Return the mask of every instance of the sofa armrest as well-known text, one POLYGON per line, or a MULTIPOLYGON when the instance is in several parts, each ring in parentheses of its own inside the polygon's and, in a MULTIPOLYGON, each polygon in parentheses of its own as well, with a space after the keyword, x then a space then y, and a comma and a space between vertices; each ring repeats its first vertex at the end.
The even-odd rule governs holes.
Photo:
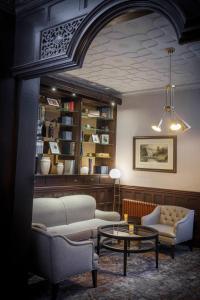
POLYGON ((174 224, 174 231, 176 235, 176 242, 179 243, 190 240, 193 238, 193 231, 194 215, 194 211, 192 210, 190 210, 186 216, 174 224))
POLYGON ((96 208, 95 213, 95 218, 96 218, 108 221, 120 221, 120 214, 118 212, 112 211, 107 211, 97 210, 96 208))
POLYGON ((141 224, 146 226, 155 224, 159 223, 160 213, 160 208, 158 205, 150 214, 146 215, 141 218, 141 224))

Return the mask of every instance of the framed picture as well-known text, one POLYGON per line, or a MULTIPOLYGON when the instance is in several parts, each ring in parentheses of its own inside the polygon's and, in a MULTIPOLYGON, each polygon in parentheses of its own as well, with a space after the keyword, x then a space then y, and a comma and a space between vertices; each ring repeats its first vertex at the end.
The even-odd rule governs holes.
POLYGON ((109 144, 109 135, 107 134, 101 134, 100 139, 101 140, 101 144, 109 144))
POLYGON ((176 173, 177 169, 177 136, 152 136, 148 137, 133 137, 133 169, 137 170, 150 171, 163 172, 167 172, 176 173))
POLYGON ((92 134, 92 139, 93 143, 100 143, 99 136, 96 134, 92 134))
POLYGON ((49 98, 47 96, 47 101, 49 105, 59 107, 59 103, 57 99, 49 98))
POLYGON ((50 149, 52 154, 60 154, 60 152, 57 142, 49 142, 50 149))

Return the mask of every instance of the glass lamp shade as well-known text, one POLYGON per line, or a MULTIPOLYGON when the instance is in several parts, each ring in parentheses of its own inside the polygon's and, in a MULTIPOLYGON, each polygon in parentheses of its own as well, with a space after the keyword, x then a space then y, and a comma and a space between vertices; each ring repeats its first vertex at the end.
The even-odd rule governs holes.
POLYGON ((113 179, 119 179, 121 175, 120 170, 119 170, 115 168, 113 169, 111 169, 109 173, 109 176, 113 179))

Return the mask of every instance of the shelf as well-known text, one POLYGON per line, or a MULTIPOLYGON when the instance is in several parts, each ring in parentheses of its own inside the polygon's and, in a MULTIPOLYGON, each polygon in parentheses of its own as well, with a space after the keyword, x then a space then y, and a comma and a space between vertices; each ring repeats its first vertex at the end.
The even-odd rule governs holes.
POLYGON ((76 140, 72 140, 60 139, 61 138, 57 139, 57 141, 66 142, 73 143, 77 143, 77 141, 76 140))
POLYGON ((58 109, 62 112, 71 113, 78 113, 80 111, 76 110, 70 111, 63 108, 58 109))
POLYGON ((82 130, 83 132, 88 131, 94 131, 107 133, 111 133, 115 132, 110 130, 106 130, 95 128, 82 128, 82 130))
POLYGON ((56 123, 58 124, 62 127, 77 127, 79 125, 73 124, 69 125, 61 123, 56 123))
POLYGON ((104 146, 111 146, 115 144, 107 144, 97 143, 91 142, 83 141, 80 143, 84 143, 88 144, 86 143, 90 144, 94 144, 104 146))
POLYGON ((74 157, 76 155, 74 154, 56 154, 60 156, 74 157))
POLYGON ((80 158, 88 158, 101 159, 113 159, 110 157, 103 157, 89 156, 80 156, 80 158))
POLYGON ((81 115, 82 118, 87 119, 92 119, 96 118, 97 119, 108 120, 112 121, 115 119, 111 118, 109 118, 93 115, 81 115))

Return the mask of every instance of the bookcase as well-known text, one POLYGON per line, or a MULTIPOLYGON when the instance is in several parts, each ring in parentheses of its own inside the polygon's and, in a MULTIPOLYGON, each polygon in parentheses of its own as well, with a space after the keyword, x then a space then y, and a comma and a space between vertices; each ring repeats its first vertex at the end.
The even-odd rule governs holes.
POLYGON ((110 102, 101 102, 94 99, 89 99, 81 95, 77 95, 61 90, 54 92, 48 87, 41 87, 41 93, 39 101, 37 128, 36 155, 36 170, 35 172, 37 176, 64 175, 108 175, 110 169, 115 166, 116 127, 117 106, 110 102), (45 165, 49 159, 49 170, 44 172, 42 165, 44 158, 46 158, 45 165), (58 163, 64 166, 62 171, 58 173, 58 163))

